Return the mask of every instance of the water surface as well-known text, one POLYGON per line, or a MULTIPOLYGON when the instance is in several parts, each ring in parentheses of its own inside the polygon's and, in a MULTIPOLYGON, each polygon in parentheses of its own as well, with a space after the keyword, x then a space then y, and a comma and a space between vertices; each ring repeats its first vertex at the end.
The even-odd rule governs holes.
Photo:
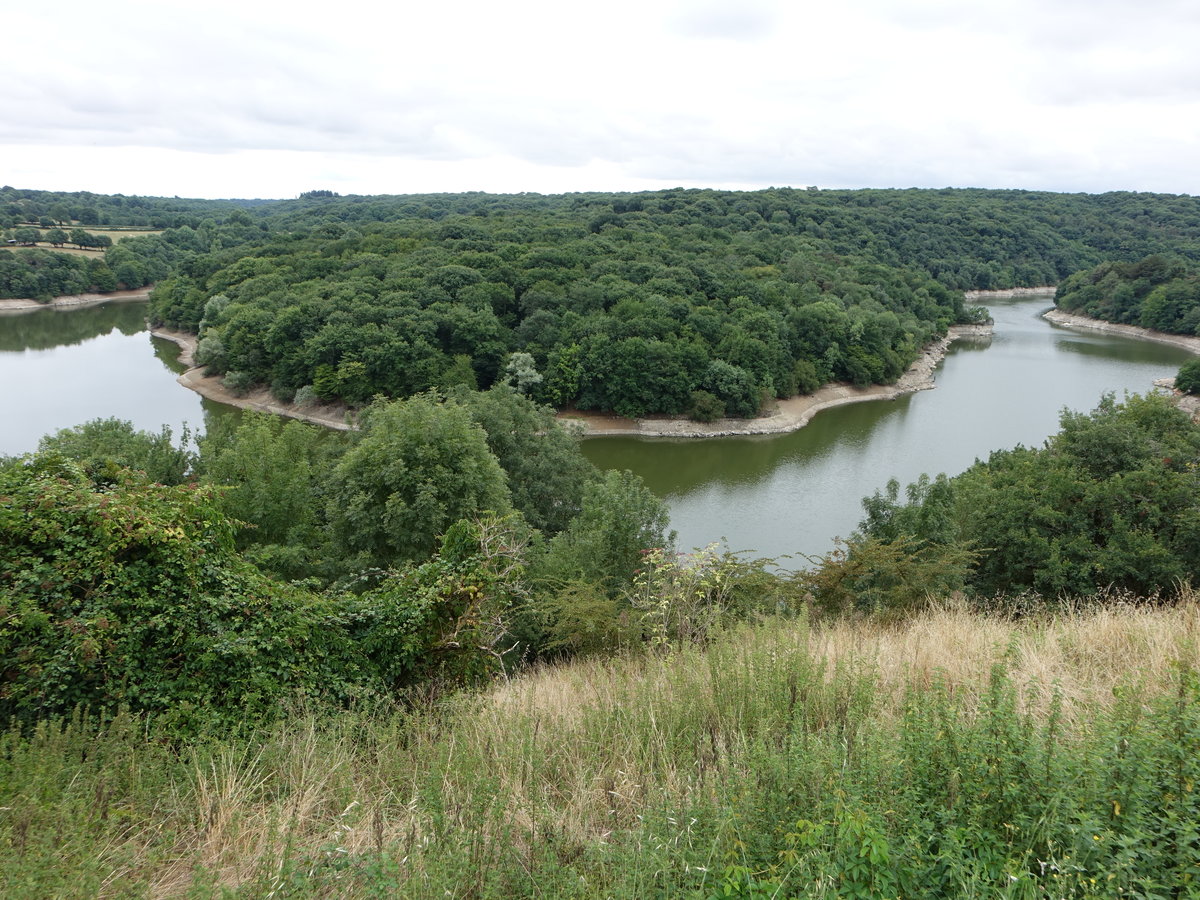
POLYGON ((115 417, 133 422, 136 428, 156 432, 167 424, 178 439, 185 422, 195 430, 202 429, 207 401, 176 383, 178 347, 170 342, 151 338, 145 325, 145 301, 139 302, 111 302, 93 307, 39 310, 0 316, 0 455, 13 455, 34 450, 42 436, 100 417, 115 417))
POLYGON ((1051 307, 1046 298, 993 299, 987 304, 997 322, 993 338, 955 342, 936 373, 937 388, 889 401, 863 403, 820 412, 807 427, 788 435, 700 440, 625 438, 595 438, 584 442, 584 453, 602 468, 630 468, 667 501, 682 549, 726 539, 731 548, 774 557, 797 554, 787 565, 804 565, 804 557, 832 550, 836 536, 848 536, 861 519, 861 498, 883 488, 892 476, 907 484, 923 473, 958 473, 993 450, 1021 444, 1038 447, 1057 429, 1061 409, 1093 409, 1104 392, 1147 392, 1156 378, 1173 375, 1190 354, 1178 348, 1136 339, 1067 329, 1040 318, 1051 307))

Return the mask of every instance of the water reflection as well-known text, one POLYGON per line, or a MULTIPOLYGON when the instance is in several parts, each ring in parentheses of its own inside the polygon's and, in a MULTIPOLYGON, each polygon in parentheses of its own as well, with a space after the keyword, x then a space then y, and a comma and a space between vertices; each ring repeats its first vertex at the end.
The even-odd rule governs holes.
POLYGON ((0 454, 10 455, 33 451, 42 436, 95 418, 111 416, 131 421, 136 428, 157 432, 166 424, 178 437, 185 424, 200 430, 206 416, 199 396, 177 384, 171 366, 176 353, 169 342, 152 342, 145 328, 145 302, 111 302, 104 305, 59 311, 50 309, 0 317, 0 384, 7 385, 0 395, 0 454))
POLYGON ((14 352, 28 350, 40 350, 77 345, 96 337, 116 331, 123 335, 133 335, 145 330, 145 302, 110 302, 102 305, 72 309, 41 309, 30 312, 11 313, 0 316, 0 352, 14 352))

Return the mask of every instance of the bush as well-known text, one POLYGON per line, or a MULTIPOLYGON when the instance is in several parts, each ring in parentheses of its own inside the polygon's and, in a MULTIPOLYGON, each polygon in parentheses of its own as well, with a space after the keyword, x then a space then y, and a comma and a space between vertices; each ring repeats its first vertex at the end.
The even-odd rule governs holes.
POLYGON ((292 401, 295 406, 305 408, 316 405, 320 400, 312 385, 304 385, 295 391, 292 401))
POLYGON ((234 371, 228 373, 223 379, 222 384, 235 395, 240 397, 245 395, 253 385, 253 380, 249 373, 242 371, 234 371))
POLYGON ((297 695, 343 700, 371 693, 374 682, 359 644, 348 636, 344 611, 337 603, 304 590, 270 581, 234 553, 234 523, 219 511, 215 489, 153 484, 126 470, 114 481, 94 482, 80 466, 52 452, 0 472, 0 592, 6 608, 0 642, 0 722, 66 714, 79 706, 97 711, 124 708, 159 715, 173 728, 188 731, 278 714, 297 695))
POLYGON ((1179 390, 1191 394, 1200 394, 1200 356, 1184 364, 1180 369, 1175 379, 1175 387, 1179 390))
POLYGON ((723 418, 725 414, 725 403, 708 391, 698 390, 691 393, 691 407, 688 415, 693 421, 708 423, 723 418))

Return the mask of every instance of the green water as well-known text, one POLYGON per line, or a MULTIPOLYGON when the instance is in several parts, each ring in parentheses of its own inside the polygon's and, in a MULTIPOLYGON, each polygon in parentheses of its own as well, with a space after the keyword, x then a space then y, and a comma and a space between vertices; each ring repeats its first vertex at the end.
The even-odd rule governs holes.
MULTIPOLYGON (((1184 350, 1139 340, 1082 332, 1049 325, 1039 314, 1050 306, 1045 298, 991 301, 997 334, 989 340, 955 343, 937 374, 938 388, 895 400, 860 404, 821 412, 807 427, 789 435, 688 441, 600 438, 585 441, 584 452, 600 467, 633 469, 669 504, 680 547, 690 548, 726 538, 730 547, 769 556, 821 554, 832 548, 834 537, 848 535, 860 521, 860 500, 896 477, 906 484, 923 472, 957 473, 991 450, 1021 444, 1038 445, 1056 429, 1061 408, 1091 409, 1104 391, 1147 391, 1155 378, 1172 375, 1189 356, 1184 350)), ((154 432, 167 423, 177 433, 185 422, 198 431, 209 415, 230 414, 230 409, 204 400, 175 383, 177 348, 146 333, 143 303, 113 303, 89 308, 0 316, 0 455, 32 451, 41 435, 100 416, 117 416, 154 432)))
POLYGON ((924 472, 956 474, 991 451, 1016 445, 1038 446, 1057 429, 1061 409, 1093 409, 1103 392, 1147 392, 1156 378, 1173 375, 1189 353, 1167 345, 1053 326, 1039 316, 1052 305, 1044 297, 989 301, 997 325, 992 338, 954 344, 936 375, 937 388, 894 400, 865 403, 823 411, 806 427, 789 435, 692 441, 596 437, 584 443, 585 454, 602 468, 631 468, 668 502, 681 549, 726 539, 731 548, 773 557, 794 555, 785 565, 804 565, 804 557, 832 550, 835 536, 848 536, 861 519, 860 499, 883 487, 892 476, 907 484, 924 472))

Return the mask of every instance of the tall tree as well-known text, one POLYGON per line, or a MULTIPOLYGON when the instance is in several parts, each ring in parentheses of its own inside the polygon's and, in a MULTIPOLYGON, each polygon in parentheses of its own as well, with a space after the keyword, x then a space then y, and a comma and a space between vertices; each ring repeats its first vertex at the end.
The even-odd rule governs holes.
POLYGON ((361 437, 336 466, 328 493, 328 516, 336 542, 362 565, 383 567, 427 557, 437 545, 437 540, 455 521, 489 512, 509 512, 511 504, 504 472, 488 448, 486 436, 463 405, 422 393, 407 400, 375 405, 365 413, 361 437))

